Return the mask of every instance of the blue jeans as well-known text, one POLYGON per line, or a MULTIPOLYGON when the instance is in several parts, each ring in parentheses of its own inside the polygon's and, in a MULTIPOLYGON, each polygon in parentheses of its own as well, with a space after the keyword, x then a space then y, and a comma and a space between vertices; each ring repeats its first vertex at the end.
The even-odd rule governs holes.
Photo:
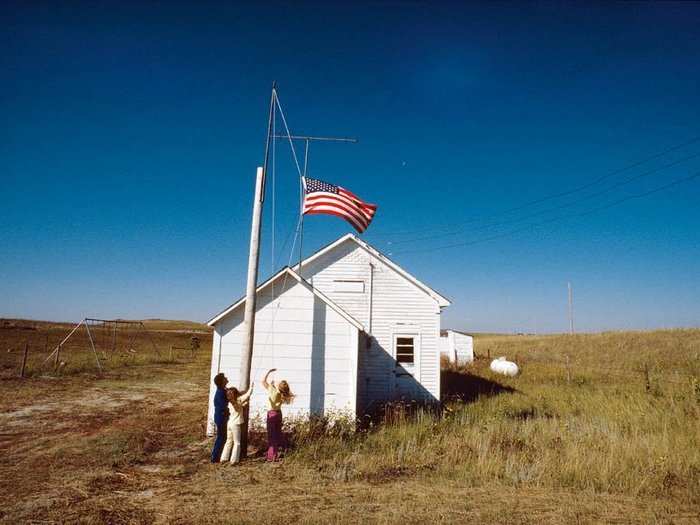
POLYGON ((216 437, 211 454, 211 462, 216 463, 220 461, 222 450, 227 437, 227 418, 221 423, 216 423, 217 430, 216 437))

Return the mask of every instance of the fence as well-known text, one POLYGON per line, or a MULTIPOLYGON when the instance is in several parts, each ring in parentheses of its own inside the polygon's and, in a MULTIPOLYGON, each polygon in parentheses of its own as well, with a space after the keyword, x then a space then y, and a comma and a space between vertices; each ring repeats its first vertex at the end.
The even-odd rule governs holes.
POLYGON ((0 375, 6 377, 27 377, 39 374, 63 375, 82 372, 99 373, 103 370, 138 364, 165 362, 169 360, 169 349, 186 348, 190 359, 194 357, 199 346, 199 337, 190 332, 149 330, 136 326, 135 322, 116 323, 117 322, 88 319, 72 327, 64 324, 33 322, 4 322, 0 327, 0 375))

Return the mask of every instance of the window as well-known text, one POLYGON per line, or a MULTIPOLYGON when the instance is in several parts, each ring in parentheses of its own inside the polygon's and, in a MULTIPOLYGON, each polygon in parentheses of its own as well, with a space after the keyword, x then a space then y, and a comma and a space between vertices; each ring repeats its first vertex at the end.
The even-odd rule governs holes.
POLYGON ((364 293, 364 281, 360 280, 334 280, 333 285, 333 292, 359 293, 364 293))
POLYGON ((397 363, 414 364, 414 337, 397 336, 395 342, 395 351, 397 363))

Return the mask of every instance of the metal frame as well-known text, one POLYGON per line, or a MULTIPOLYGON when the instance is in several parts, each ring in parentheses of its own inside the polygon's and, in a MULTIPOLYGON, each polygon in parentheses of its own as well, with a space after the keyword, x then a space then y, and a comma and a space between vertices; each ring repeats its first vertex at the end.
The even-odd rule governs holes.
MULTIPOLYGON (((58 368, 60 357, 60 353, 63 346, 77 331, 81 326, 85 327, 89 342, 99 371, 103 371, 95 344, 95 339, 90 329, 90 323, 101 323, 106 329, 109 325, 113 325, 112 350, 116 350, 116 341, 117 329, 119 325, 126 325, 132 327, 137 331, 140 330, 145 333, 153 348, 156 355, 160 358, 160 353, 151 335, 145 327, 142 321, 133 321, 114 319, 85 318, 77 323, 64 339, 58 344, 42 363, 42 368, 53 356, 54 360, 54 368, 58 368)), ((107 356, 105 349, 102 350, 103 356, 106 360, 107 356)), ((131 342, 135 337, 135 332, 132 337, 131 342)))

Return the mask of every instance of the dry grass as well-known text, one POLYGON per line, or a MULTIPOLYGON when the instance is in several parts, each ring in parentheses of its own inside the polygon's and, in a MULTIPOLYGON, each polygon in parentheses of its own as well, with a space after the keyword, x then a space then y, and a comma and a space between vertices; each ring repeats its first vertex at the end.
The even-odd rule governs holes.
MULTIPOLYGON (((143 322, 145 330, 130 326, 120 325, 115 332, 111 326, 91 325, 89 336, 84 326, 79 327, 61 348, 57 363, 51 354, 73 329, 76 323, 61 323, 7 319, 0 319, 0 377, 11 377, 19 374, 25 348, 28 344, 28 356, 24 375, 52 375, 97 374, 101 369, 112 370, 151 363, 162 363, 171 360, 170 346, 189 349, 193 335, 203 341, 209 341, 211 329, 202 324, 184 321, 147 320, 143 322), (91 335, 100 364, 99 368, 90 341, 91 335)), ((173 359, 191 358, 191 352, 176 348, 172 353, 173 359)), ((207 354, 207 350, 202 343, 202 351, 207 354)))
POLYGON ((145 364, 112 370, 100 379, 76 375, 51 381, 6 379, 1 382, 2 425, 0 467, 1 521, 12 523, 27 521, 109 523, 289 522, 310 523, 482 522, 494 523, 697 523, 700 518, 700 329, 655 332, 533 337, 478 336, 475 349, 479 355, 508 356, 522 365, 523 375, 509 380, 492 375, 485 359, 467 367, 445 371, 446 386, 452 396, 442 414, 419 410, 412 416, 356 434, 339 429, 321 436, 317 427, 301 426, 294 437, 295 447, 279 465, 266 465, 255 452, 262 436, 253 439, 252 459, 238 467, 207 464, 210 441, 203 437, 209 366, 205 351, 194 362, 145 364))

